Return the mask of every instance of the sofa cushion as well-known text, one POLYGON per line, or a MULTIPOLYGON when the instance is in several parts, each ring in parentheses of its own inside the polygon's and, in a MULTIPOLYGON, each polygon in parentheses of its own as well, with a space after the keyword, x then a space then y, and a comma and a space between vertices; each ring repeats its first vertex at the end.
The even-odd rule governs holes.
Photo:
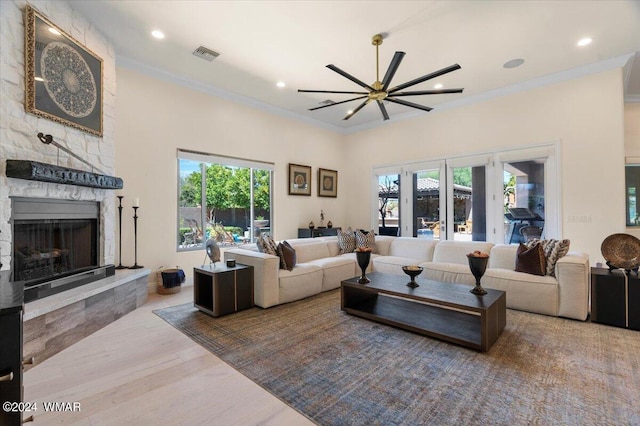
POLYGON ((433 262, 454 263, 468 265, 467 254, 478 250, 485 253, 489 253, 494 244, 489 242, 471 241, 439 241, 435 248, 433 256, 433 262))
MULTIPOLYGON (((341 258, 350 259, 354 264, 355 271, 355 275, 360 275, 361 271, 360 268, 357 263, 357 256, 356 252, 352 252, 354 253, 348 253, 338 256, 341 258)), ((373 272, 373 265, 374 265, 373 261, 375 258, 380 256, 381 255, 371 253, 371 256, 369 264, 367 267, 366 272, 373 272)))
POLYGON ((515 271, 542 276, 546 275, 546 263, 544 253, 540 244, 536 244, 529 248, 524 244, 520 243, 516 253, 516 262, 515 271))
POLYGON ((424 259, 407 257, 391 256, 377 256, 372 258, 373 270, 377 272, 405 275, 402 270, 402 266, 417 265, 424 261, 424 259))
POLYGON ((296 264, 296 250, 286 241, 282 241, 284 242, 278 244, 278 254, 280 258, 280 269, 285 269, 291 271, 296 264))
POLYGON ((312 260, 323 258, 330 257, 329 249, 326 243, 322 240, 319 240, 308 243, 305 243, 293 245, 296 251, 297 263, 304 263, 308 262, 312 260))
POLYGON ((507 295, 507 308, 516 309, 536 313, 557 316, 559 312, 559 296, 558 283, 555 278, 548 276, 540 276, 503 269, 498 268, 494 269, 487 269, 481 281, 484 288, 496 289, 506 291, 507 295))
MULTIPOLYGON (((472 275, 468 264, 450 263, 440 263, 426 262, 418 265, 424 268, 422 275, 424 278, 441 282, 475 285, 475 277, 472 275)), ((484 287, 484 280, 482 280, 482 284, 484 287)))
POLYGON ((340 287, 341 281, 351 278, 357 275, 356 272, 357 266, 355 261, 345 256, 340 256, 336 257, 330 257, 313 260, 307 263, 318 266, 323 270, 322 291, 326 291, 340 287))
POLYGON ((370 248, 373 252, 377 252, 375 242, 375 231, 373 230, 370 231, 356 230, 355 234, 356 244, 357 248, 370 248))
POLYGON ((346 231, 338 230, 337 232, 338 244, 340 249, 339 254, 350 253, 354 251, 356 247, 356 239, 354 233, 349 226, 346 231))
POLYGON ((560 240, 550 239, 546 240, 532 239, 525 244, 530 247, 538 243, 541 245, 545 255, 546 261, 546 274, 555 278, 555 266, 558 260, 559 259, 567 254, 569 250, 570 242, 568 239, 560 240))
MULTIPOLYGON (((419 262, 413 264, 429 261, 433 260, 433 252, 439 241, 414 238, 410 237, 399 237, 392 240, 389 250, 389 256, 404 257, 414 259, 420 259, 419 262)), ((409 265, 407 262, 405 265, 409 265)))
POLYGON ((267 234, 263 234, 259 236, 256 242, 259 251, 265 253, 273 255, 278 255, 277 250, 277 245, 271 236, 267 234))
POLYGON ((279 270, 278 276, 279 280, 279 303, 285 303, 305 298, 320 293, 322 288, 323 270, 317 265, 303 263, 299 263, 290 271, 283 269, 279 270))

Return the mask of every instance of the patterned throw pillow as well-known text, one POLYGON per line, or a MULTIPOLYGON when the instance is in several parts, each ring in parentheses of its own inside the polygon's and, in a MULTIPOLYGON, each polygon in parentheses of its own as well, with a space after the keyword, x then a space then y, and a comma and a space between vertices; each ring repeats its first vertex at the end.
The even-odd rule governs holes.
POLYGON ((547 240, 532 239, 526 243, 526 246, 530 248, 537 244, 540 244, 544 253, 546 262, 546 275, 555 277, 555 266, 558 260, 559 259, 567 254, 569 250, 570 242, 568 239, 560 240, 551 239, 547 240))
POLYGON ((516 264, 515 271, 542 276, 546 275, 546 261, 541 244, 537 244, 530 248, 529 248, 524 244, 520 243, 516 253, 516 264))
POLYGON ((356 244, 357 247, 360 248, 364 247, 369 248, 375 253, 376 246, 375 243, 375 232, 373 229, 365 234, 362 230, 356 230, 355 234, 356 244))
POLYGON ((337 231, 338 243, 340 250, 339 254, 350 253, 354 251, 356 247, 356 241, 355 236, 353 232, 350 227, 345 231, 339 230, 337 231))
POLYGON ((280 269, 285 269, 291 271, 295 265, 297 261, 296 253, 294 248, 286 241, 281 242, 277 247, 278 254, 280 258, 280 269))
POLYGON ((273 255, 278 255, 277 250, 277 246, 273 238, 269 235, 261 234, 256 243, 259 251, 265 253, 273 255))

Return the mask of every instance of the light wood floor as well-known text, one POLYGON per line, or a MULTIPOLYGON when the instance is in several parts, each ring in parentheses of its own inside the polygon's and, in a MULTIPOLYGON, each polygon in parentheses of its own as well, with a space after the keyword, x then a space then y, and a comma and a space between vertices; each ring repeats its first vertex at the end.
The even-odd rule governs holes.
POLYGON ((185 303, 193 300, 193 286, 184 286, 179 294, 162 296, 153 294, 145 305, 29 370, 25 374, 24 401, 37 402, 34 425, 67 424, 96 425, 310 425, 312 422, 248 379, 152 313, 153 309, 185 303), (42 402, 80 402, 81 412, 44 412, 42 402))

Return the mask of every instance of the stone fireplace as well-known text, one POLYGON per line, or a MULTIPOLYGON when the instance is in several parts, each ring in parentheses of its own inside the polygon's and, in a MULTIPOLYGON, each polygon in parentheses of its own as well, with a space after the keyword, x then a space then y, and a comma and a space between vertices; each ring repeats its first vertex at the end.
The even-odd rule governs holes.
POLYGON ((115 268, 99 265, 100 238, 99 233, 100 203, 92 201, 57 200, 34 198, 13 197, 12 202, 12 227, 13 239, 12 262, 12 281, 23 281, 25 286, 25 303, 113 275, 115 268))

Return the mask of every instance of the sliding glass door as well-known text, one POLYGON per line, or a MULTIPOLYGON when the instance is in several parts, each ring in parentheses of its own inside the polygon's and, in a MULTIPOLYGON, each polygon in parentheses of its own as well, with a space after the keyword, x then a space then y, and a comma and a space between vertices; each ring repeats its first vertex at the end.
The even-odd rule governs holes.
POLYGON ((432 161, 375 169, 375 193, 379 209, 375 217, 382 233, 440 240, 479 241, 513 244, 535 237, 558 238, 561 234, 561 224, 558 199, 559 185, 556 158, 557 145, 549 145, 536 148, 514 150, 432 161), (394 228, 392 232, 387 232, 390 227, 394 228))

